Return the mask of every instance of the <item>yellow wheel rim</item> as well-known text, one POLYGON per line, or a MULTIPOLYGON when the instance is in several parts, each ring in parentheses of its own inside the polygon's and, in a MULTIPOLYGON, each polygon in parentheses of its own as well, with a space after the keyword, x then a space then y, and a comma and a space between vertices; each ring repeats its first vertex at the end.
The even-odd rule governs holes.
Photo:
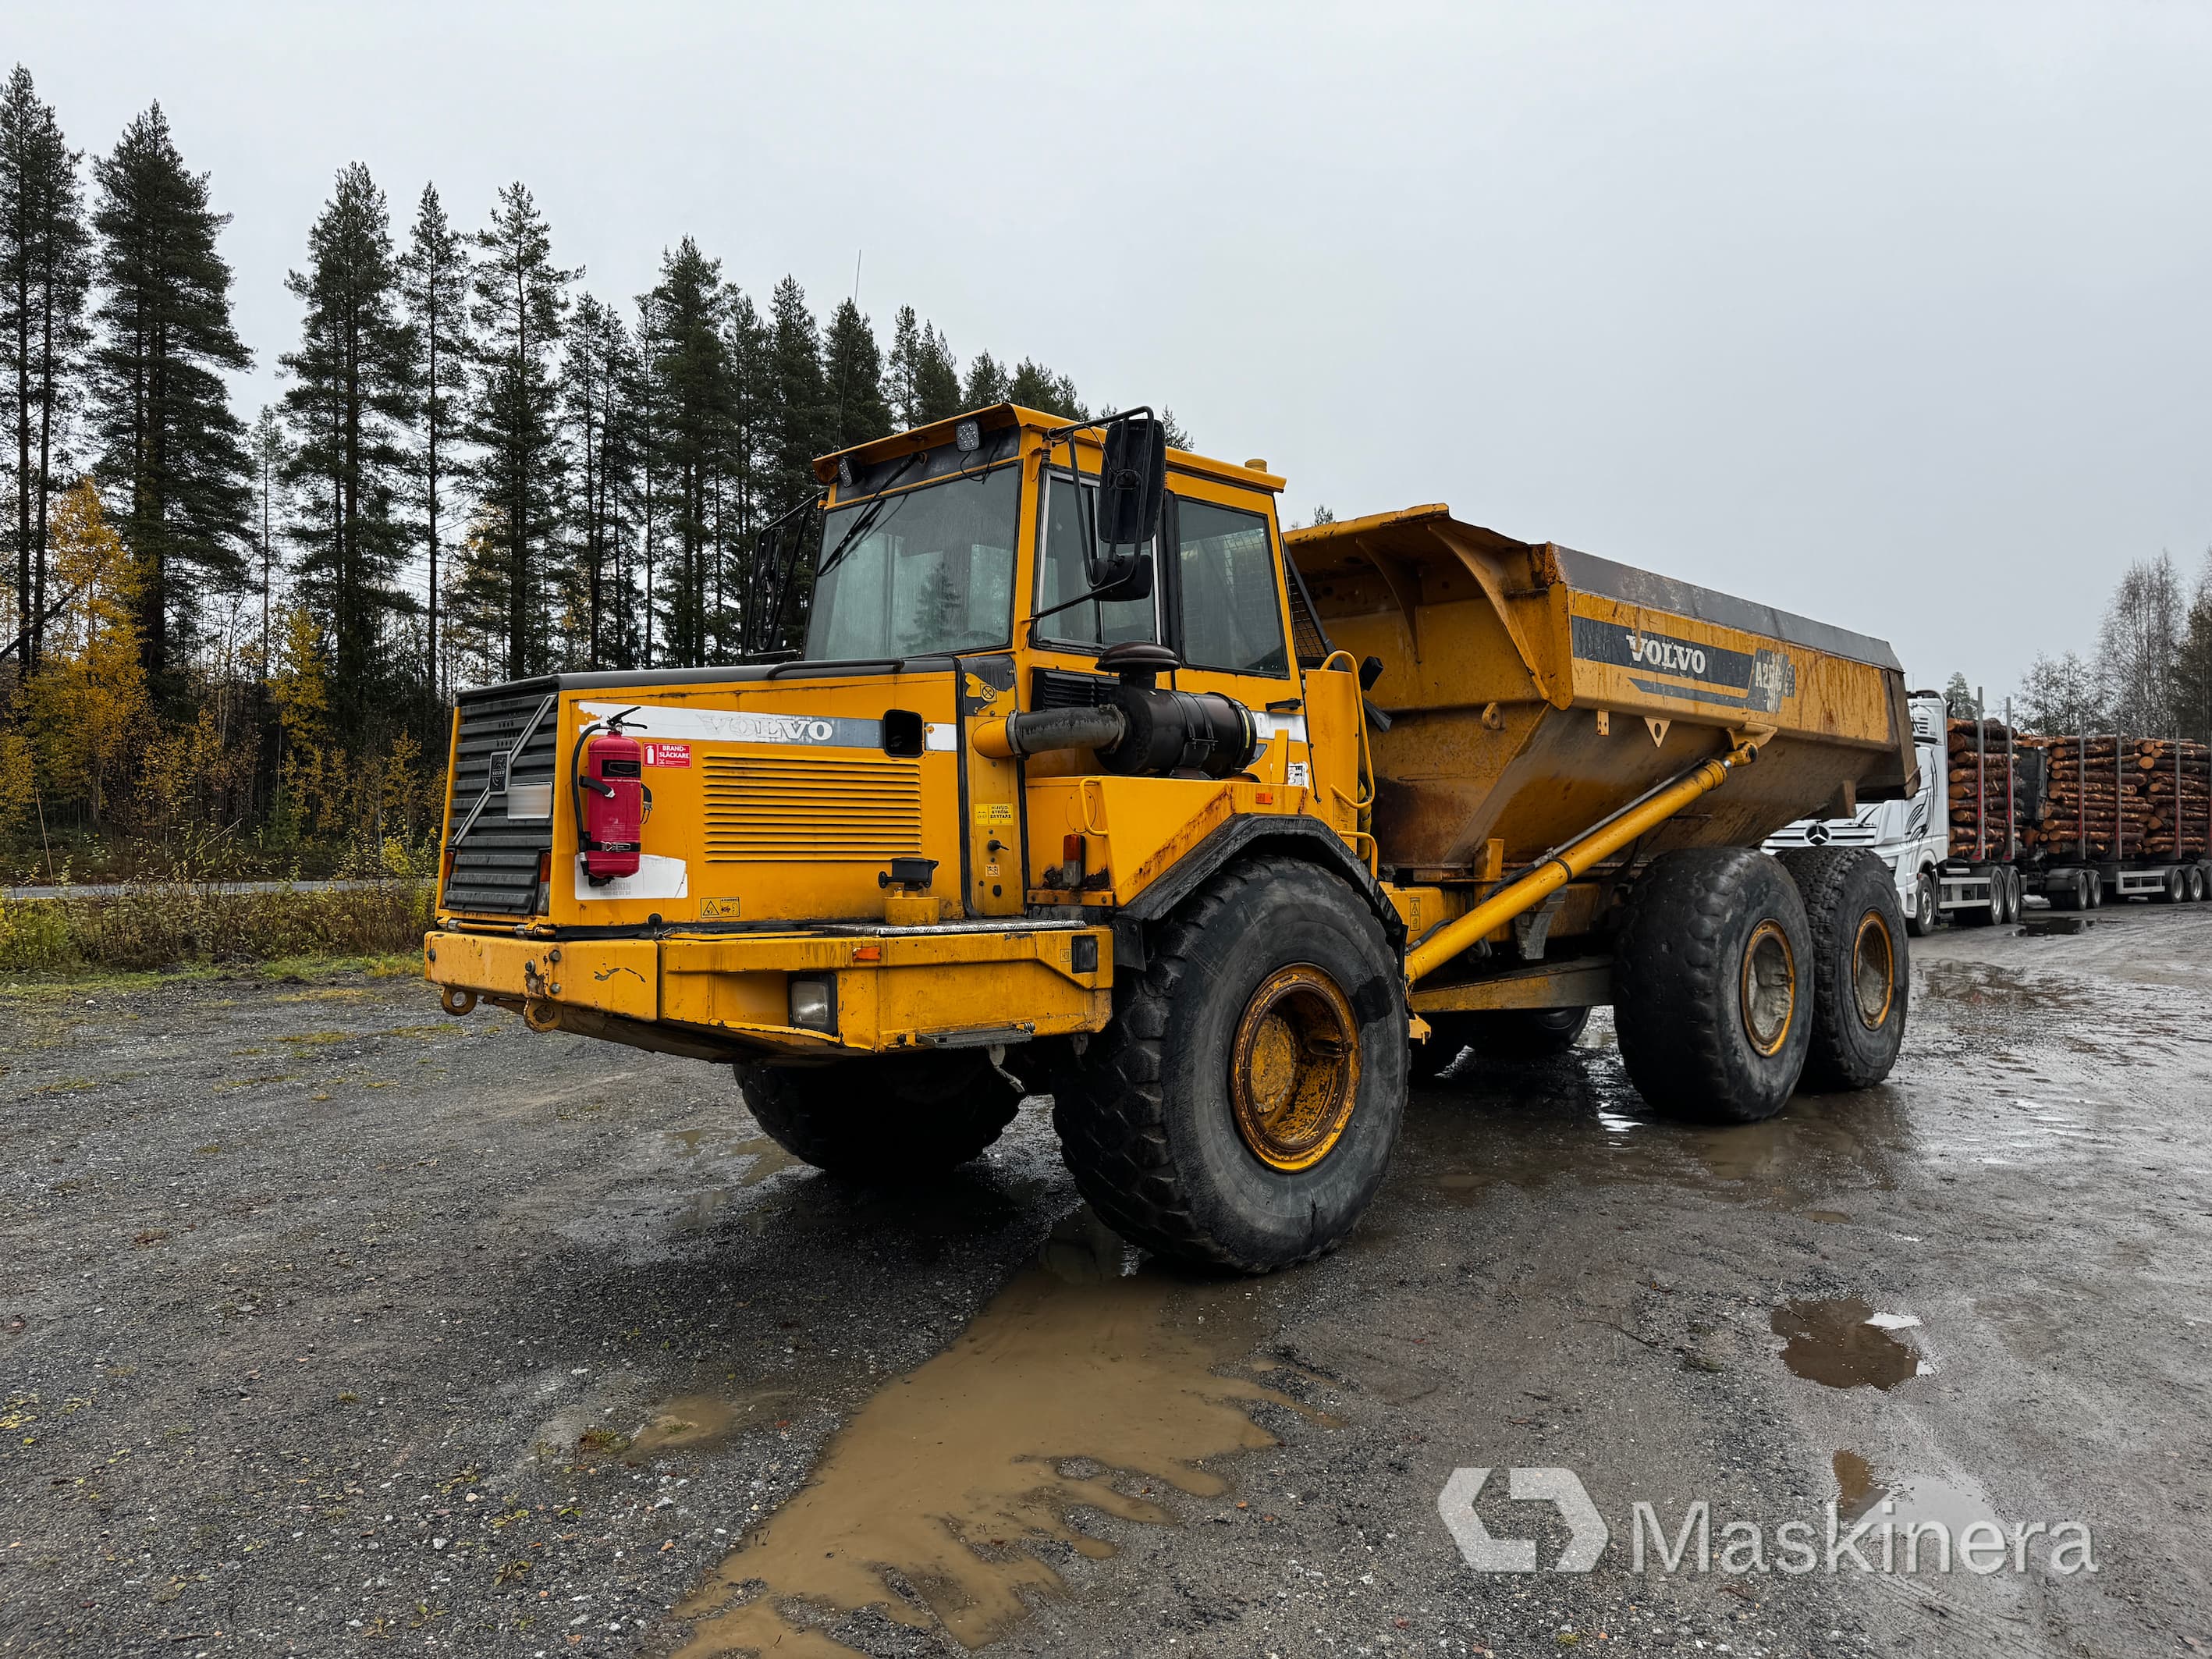
POLYGON ((1862 1022, 1868 1029, 1878 1030, 1884 1025, 1893 1001, 1895 960, 1893 942, 1885 920, 1877 911, 1869 910, 1861 920, 1854 942, 1851 971, 1855 999, 1862 1022))
POLYGON ((1310 964, 1295 964, 1275 972, 1255 990, 1237 1024, 1231 1060, 1231 1090, 1237 1131, 1253 1153, 1271 1168, 1291 1173, 1311 1167, 1326 1157, 1340 1138, 1355 1106, 1359 1068, 1358 1025, 1348 1000, 1328 973, 1310 964))
POLYGON ((1741 1002, 1745 1030, 1753 1047, 1762 1054, 1771 1055, 1781 1050, 1790 1031, 1795 1006, 1796 978, 1795 958, 1785 932, 1778 922, 1763 921, 1753 933, 1743 957, 1741 1002))

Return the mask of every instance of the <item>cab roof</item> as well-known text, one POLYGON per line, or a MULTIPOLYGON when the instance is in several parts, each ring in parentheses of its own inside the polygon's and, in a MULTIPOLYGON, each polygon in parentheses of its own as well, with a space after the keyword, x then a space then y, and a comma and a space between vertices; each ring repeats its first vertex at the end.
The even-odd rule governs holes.
MULTIPOLYGON (((1069 423, 1063 416, 1008 403, 1001 403, 964 412, 945 420, 880 438, 818 458, 811 466, 817 481, 826 485, 836 481, 839 459, 849 459, 857 468, 952 442, 958 423, 974 418, 986 432, 1016 427, 1041 431, 1065 428, 1069 423)), ((1257 468, 1225 462, 1172 447, 1167 452, 1170 471, 1199 475, 1278 494, 1286 483, 1283 477, 1257 468)), ((1093 426, 1078 432, 1079 445, 1095 452, 1100 441, 1098 427, 1093 426)))

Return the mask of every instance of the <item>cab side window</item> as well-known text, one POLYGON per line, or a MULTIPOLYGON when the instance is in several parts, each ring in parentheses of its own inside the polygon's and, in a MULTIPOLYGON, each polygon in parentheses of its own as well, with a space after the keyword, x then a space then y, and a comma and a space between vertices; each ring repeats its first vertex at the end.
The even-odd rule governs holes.
POLYGON ((1180 496, 1173 503, 1178 531, 1177 588, 1181 615, 1182 659, 1192 666, 1251 675, 1286 677, 1289 670, 1273 556, 1265 515, 1180 496))
MULTIPOLYGON (((1088 591, 1083 552, 1085 519, 1079 515, 1076 488, 1065 477, 1053 477, 1048 482, 1043 514, 1043 541, 1036 607, 1040 611, 1061 605, 1088 591)), ((1078 604, 1041 620, 1036 629, 1041 639, 1089 646, 1103 646, 1130 641, 1153 641, 1160 638, 1155 599, 1078 604)), ((1095 527, 1096 485, 1085 483, 1084 508, 1095 527)))

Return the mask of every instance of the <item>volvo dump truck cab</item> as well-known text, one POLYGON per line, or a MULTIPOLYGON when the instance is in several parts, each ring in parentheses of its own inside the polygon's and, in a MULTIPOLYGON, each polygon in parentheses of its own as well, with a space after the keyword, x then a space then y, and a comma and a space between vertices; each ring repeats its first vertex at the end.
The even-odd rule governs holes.
POLYGON ((1857 852, 1802 851, 1787 867, 1757 849, 1776 828, 1826 804, 1911 793, 1914 755, 1897 664, 1880 642, 1577 553, 1480 530, 1436 505, 1285 535, 1270 471, 1168 449, 1146 410, 1079 425, 1004 404, 823 459, 822 492, 770 532, 754 562, 744 659, 712 668, 565 673, 465 693, 454 714, 439 908, 424 965, 457 1015, 489 1000, 530 1024, 732 1065, 761 1127, 804 1160, 861 1178, 904 1177, 959 1164, 1000 1134, 1025 1092, 1050 1092, 1065 1155, 1086 1198, 1133 1241, 1187 1259, 1258 1271, 1326 1250, 1352 1227, 1381 1181, 1413 1077, 1440 1073, 1470 1045, 1492 1054, 1558 1048, 1608 1001, 1637 1086, 1658 1112, 1735 1121, 1769 1115, 1800 1085, 1863 1087, 1887 1072, 1906 1018, 1904 924, 1888 872, 1857 852))

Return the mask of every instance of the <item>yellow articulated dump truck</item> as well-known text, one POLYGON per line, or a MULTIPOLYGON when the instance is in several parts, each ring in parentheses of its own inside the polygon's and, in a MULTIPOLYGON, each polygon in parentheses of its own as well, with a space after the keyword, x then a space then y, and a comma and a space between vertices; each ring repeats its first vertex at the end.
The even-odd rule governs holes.
POLYGON ((1571 1043, 1593 1005, 1610 1004, 1629 1074, 1656 1112, 1739 1122, 1775 1113, 1798 1086, 1863 1088, 1887 1074, 1906 1022, 1905 933, 1891 874, 1863 852, 1809 848, 1783 863, 1757 849, 1782 824, 1913 787, 1914 748, 1899 665, 1881 642, 1547 544, 1519 543, 1430 506, 1285 533, 1269 471, 1169 449, 1146 410, 1080 425, 1004 404, 825 458, 822 491, 763 538, 748 595, 748 652, 725 667, 559 674, 464 694, 453 727, 443 870, 425 969, 457 1015, 488 1000, 530 1024, 732 1065, 760 1126, 804 1161, 866 1179, 945 1170, 992 1144, 1027 1092, 1051 1093, 1066 1158, 1085 1196, 1132 1241, 1181 1258, 1255 1272, 1306 1259, 1341 1240, 1371 1200, 1398 1133, 1409 1082, 1477 1054, 1536 1054, 1571 1043))

